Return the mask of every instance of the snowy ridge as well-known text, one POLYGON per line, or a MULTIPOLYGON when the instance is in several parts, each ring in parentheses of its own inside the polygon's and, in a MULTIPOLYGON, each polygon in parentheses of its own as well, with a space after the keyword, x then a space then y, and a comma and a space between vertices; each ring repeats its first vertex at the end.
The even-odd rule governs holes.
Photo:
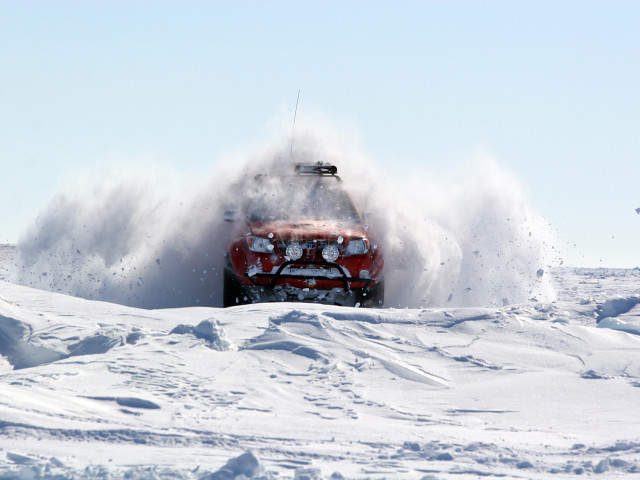
POLYGON ((560 301, 548 304, 534 302, 497 308, 462 308, 366 310, 310 304, 260 304, 227 309, 203 308, 147 310, 91 301, 0 283, 0 350, 5 360, 0 365, 0 479, 157 478, 200 479, 245 478, 477 478, 484 475, 505 478, 565 478, 581 474, 623 478, 632 473, 640 474, 640 336, 604 327, 613 320, 635 325, 639 271, 601 273, 563 268, 555 272, 560 301))

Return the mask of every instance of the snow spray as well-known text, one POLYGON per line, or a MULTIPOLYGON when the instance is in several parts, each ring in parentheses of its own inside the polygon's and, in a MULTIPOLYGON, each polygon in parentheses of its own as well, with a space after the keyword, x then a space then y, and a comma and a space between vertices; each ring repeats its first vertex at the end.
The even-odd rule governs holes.
POLYGON ((450 182, 412 170, 392 178, 329 128, 316 126, 297 129, 295 147, 291 152, 286 134, 253 153, 225 161, 205 180, 182 185, 172 182, 159 171, 128 171, 115 176, 87 180, 59 192, 19 241, 15 281, 23 285, 86 298, 146 308, 221 306, 225 247, 231 235, 231 224, 223 221, 223 211, 238 204, 245 190, 242 184, 258 173, 288 171, 292 163, 328 162, 338 166, 340 176, 385 255, 385 306, 399 308, 474 306, 501 306, 511 303, 553 300, 554 294, 548 272, 556 257, 554 236, 548 224, 529 207, 517 180, 490 160, 475 161, 450 182))

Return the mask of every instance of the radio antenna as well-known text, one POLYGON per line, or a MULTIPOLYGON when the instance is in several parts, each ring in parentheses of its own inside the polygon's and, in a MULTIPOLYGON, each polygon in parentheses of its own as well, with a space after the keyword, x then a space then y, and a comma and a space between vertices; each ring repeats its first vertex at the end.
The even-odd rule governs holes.
POLYGON ((293 144, 295 126, 297 114, 298 103, 299 101, 300 91, 299 89, 297 97, 295 110, 294 115, 290 145, 290 159, 292 158, 293 144))

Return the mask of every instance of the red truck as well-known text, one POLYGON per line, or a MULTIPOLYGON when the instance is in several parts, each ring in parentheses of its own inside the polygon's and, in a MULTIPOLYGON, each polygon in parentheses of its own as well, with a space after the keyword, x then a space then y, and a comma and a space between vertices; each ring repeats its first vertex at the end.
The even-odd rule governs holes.
POLYGON ((369 228, 357 212, 351 199, 343 187, 335 165, 321 163, 310 165, 295 165, 290 174, 257 174, 245 189, 242 205, 238 211, 225 210, 224 219, 235 224, 226 256, 223 301, 225 307, 242 304, 278 301, 302 301, 354 306, 379 307, 384 303, 383 255, 380 247, 372 236, 369 228))

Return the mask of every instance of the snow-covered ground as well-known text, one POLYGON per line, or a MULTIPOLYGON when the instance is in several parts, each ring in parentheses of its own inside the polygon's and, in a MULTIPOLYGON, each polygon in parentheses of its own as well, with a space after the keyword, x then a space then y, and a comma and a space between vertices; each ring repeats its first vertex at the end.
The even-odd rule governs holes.
MULTIPOLYGON (((359 309, 310 304, 262 304, 225 309, 200 307, 163 310, 146 310, 56 294, 0 281, 0 479, 160 478, 183 479, 268 478, 406 478, 410 479, 567 478, 579 475, 603 478, 640 478, 640 270, 558 268, 551 272, 559 300, 552 303, 533 302, 494 308, 359 309)), ((13 252, 1 250, 7 259, 13 252)))

